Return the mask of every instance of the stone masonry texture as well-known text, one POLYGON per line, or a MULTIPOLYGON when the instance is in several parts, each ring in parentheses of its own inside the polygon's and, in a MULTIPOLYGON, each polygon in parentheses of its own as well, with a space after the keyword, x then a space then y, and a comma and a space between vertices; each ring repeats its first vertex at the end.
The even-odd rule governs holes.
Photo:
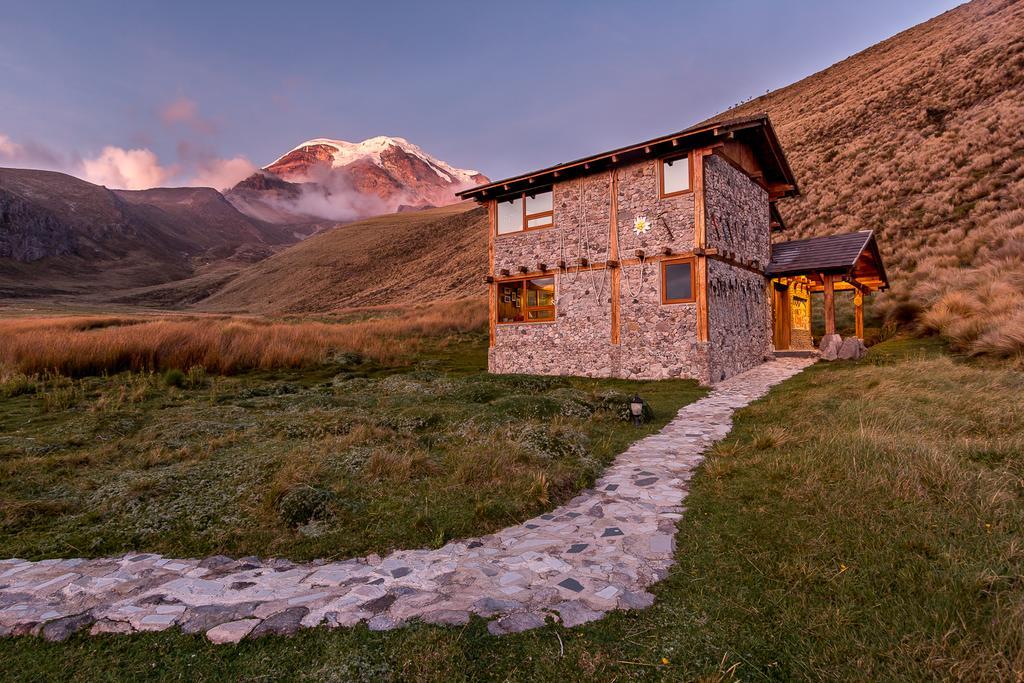
MULTIPOLYGON (((659 196, 657 159, 622 166, 618 171, 616 224, 620 261, 636 259, 642 251, 644 263, 620 267, 620 345, 611 344, 611 271, 601 269, 587 272, 557 271, 559 261, 575 267, 582 257, 595 264, 607 260, 610 223, 610 174, 603 172, 554 184, 554 227, 499 237, 495 241, 494 272, 517 274, 522 266, 535 272, 541 263, 551 268, 556 282, 556 322, 497 324, 494 347, 488 352, 491 372, 624 377, 638 379, 694 378, 708 385, 748 369, 767 359, 771 348, 771 313, 765 277, 712 259, 708 267, 709 342, 697 342, 696 304, 662 304, 661 255, 666 247, 674 254, 687 254, 694 249, 694 193, 665 198, 659 196), (634 217, 645 214, 653 228, 640 236, 633 229, 634 217)), ((768 197, 763 189, 729 163, 713 155, 705 159, 705 190, 709 245, 767 263, 770 252, 768 197)))
POLYGON ((553 618, 570 627, 600 618, 608 611, 647 608, 655 599, 646 589, 667 576, 675 555, 675 532, 691 478, 709 446, 729 433, 733 411, 764 395, 772 386, 800 372, 811 360, 790 358, 768 362, 717 385, 708 396, 684 407, 662 431, 637 441, 619 455, 594 486, 553 511, 483 537, 453 541, 438 549, 396 550, 389 555, 299 564, 282 559, 210 557, 203 559, 173 559, 145 552, 98 559, 0 560, 0 636, 38 635, 59 642, 82 630, 94 634, 118 634, 179 628, 186 633, 203 633, 216 644, 274 635, 289 635, 306 627, 347 627, 365 621, 371 630, 395 629, 414 619, 441 625, 463 625, 474 614, 489 620, 488 631, 496 635, 536 628, 553 618))

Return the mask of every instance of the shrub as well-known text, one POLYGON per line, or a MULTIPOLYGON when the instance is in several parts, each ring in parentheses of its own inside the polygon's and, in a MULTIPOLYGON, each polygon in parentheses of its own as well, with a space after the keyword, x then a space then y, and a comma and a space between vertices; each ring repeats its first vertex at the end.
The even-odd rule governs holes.
POLYGON ((557 415, 560 411, 561 405, 558 401, 546 396, 537 396, 521 394, 508 395, 492 401, 490 405, 498 415, 508 418, 545 418, 557 415))
POLYGON ((172 387, 181 388, 185 386, 188 380, 185 374, 180 370, 176 368, 173 368, 166 371, 163 376, 163 381, 166 387, 172 387))
POLYGON ((291 527, 296 527, 307 524, 312 520, 325 518, 328 514, 330 505, 333 501, 335 496, 331 491, 303 484, 288 491, 282 495, 278 503, 278 511, 282 520, 291 527))

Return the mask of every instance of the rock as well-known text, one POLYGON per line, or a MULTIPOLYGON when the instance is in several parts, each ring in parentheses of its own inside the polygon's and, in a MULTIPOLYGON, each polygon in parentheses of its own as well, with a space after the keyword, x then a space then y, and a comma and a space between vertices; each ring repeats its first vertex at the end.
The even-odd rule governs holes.
POLYGON ((822 359, 828 361, 833 361, 838 358, 838 354, 842 344, 842 339, 840 335, 836 334, 832 334, 823 336, 819 345, 819 349, 822 359))
POLYGON ((387 631, 396 629, 404 625, 404 623, 396 620, 386 614, 378 614, 367 621, 367 627, 372 631, 387 631))
POLYGON ((499 613, 520 609, 522 606, 519 602, 511 600, 507 600, 489 597, 484 597, 473 603, 472 608, 473 611, 485 617, 492 616, 499 613))
POLYGON ((94 623, 95 619, 87 613, 71 616, 54 620, 45 624, 42 629, 42 636, 49 641, 65 641, 72 635, 83 628, 94 623))
POLYGON ((422 620, 426 623, 438 625, 447 625, 451 626, 458 625, 464 625, 468 623, 470 619, 469 613, 465 611, 459 610, 442 609, 424 614, 422 620))
POLYGON ((629 591, 625 591, 619 599, 620 605, 628 609, 645 609, 651 606, 654 601, 654 595, 643 591, 637 592, 629 591))
POLYGON ((594 611, 589 609, 586 605, 579 601, 565 601, 554 608, 558 612, 563 624, 567 627, 572 627, 600 619, 604 616, 603 612, 594 611))
POLYGON ((838 353, 838 359, 843 360, 860 360, 865 356, 867 351, 866 347, 862 341, 855 337, 849 337, 843 341, 838 353))
POLYGON ((214 569, 234 562, 232 559, 223 555, 216 555, 203 559, 197 567, 209 569, 214 569))
POLYGON ((297 632, 300 627, 301 621, 309 611, 307 607, 292 607, 277 613, 267 618, 252 630, 251 637, 256 638, 271 634, 278 635, 291 635, 297 632))
POLYGON ((258 603, 249 602, 226 605, 205 605, 188 608, 180 625, 182 633, 191 634, 209 630, 222 624, 252 617, 254 608, 258 603))
POLYGON ((515 613, 500 618, 494 621, 488 622, 488 630, 491 635, 502 635, 520 632, 544 626, 545 622, 543 616, 533 613, 515 613))
POLYGON ((236 643, 238 642, 254 631, 255 627, 260 624, 260 620, 253 618, 245 619, 221 624, 207 631, 206 635, 209 640, 216 644, 236 643))

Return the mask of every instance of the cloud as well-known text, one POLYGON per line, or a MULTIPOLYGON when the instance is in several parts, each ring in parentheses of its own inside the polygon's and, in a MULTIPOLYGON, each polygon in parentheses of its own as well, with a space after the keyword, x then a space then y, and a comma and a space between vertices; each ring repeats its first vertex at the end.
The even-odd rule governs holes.
POLYGON ((143 189, 160 186, 177 174, 178 168, 161 166, 156 154, 148 149, 126 149, 107 145, 97 157, 90 159, 83 159, 79 175, 86 181, 116 189, 143 189))
POLYGON ((200 116, 197 102, 185 96, 179 96, 177 99, 163 107, 160 112, 161 120, 168 126, 185 125, 200 133, 211 134, 215 132, 217 127, 213 121, 200 116))
POLYGON ((6 135, 0 133, 0 163, 39 168, 53 169, 63 167, 65 163, 61 156, 44 145, 32 142, 18 143, 6 135))
POLYGON ((254 172, 257 168, 250 160, 243 156, 237 156, 231 159, 211 158, 200 162, 194 176, 187 184, 193 186, 212 187, 218 190, 224 190, 233 186, 254 172))

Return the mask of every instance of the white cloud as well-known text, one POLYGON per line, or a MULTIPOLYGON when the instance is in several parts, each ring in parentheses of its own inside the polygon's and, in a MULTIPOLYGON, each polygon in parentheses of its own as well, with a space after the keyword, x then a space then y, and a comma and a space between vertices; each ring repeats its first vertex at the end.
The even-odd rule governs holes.
POLYGON ((187 184, 193 186, 212 187, 218 190, 224 190, 233 186, 237 183, 250 175, 256 170, 256 166, 244 156, 238 156, 229 159, 214 158, 205 160, 199 164, 195 175, 187 184))
POLYGON ((176 169, 161 166, 155 153, 148 149, 125 149, 113 146, 106 146, 96 158, 82 160, 80 176, 89 182, 106 186, 113 189, 143 189, 160 186, 177 173, 176 169))
POLYGON ((0 134, 0 163, 36 168, 52 169, 61 167, 63 163, 60 156, 45 146, 34 142, 18 143, 5 134, 0 134))

